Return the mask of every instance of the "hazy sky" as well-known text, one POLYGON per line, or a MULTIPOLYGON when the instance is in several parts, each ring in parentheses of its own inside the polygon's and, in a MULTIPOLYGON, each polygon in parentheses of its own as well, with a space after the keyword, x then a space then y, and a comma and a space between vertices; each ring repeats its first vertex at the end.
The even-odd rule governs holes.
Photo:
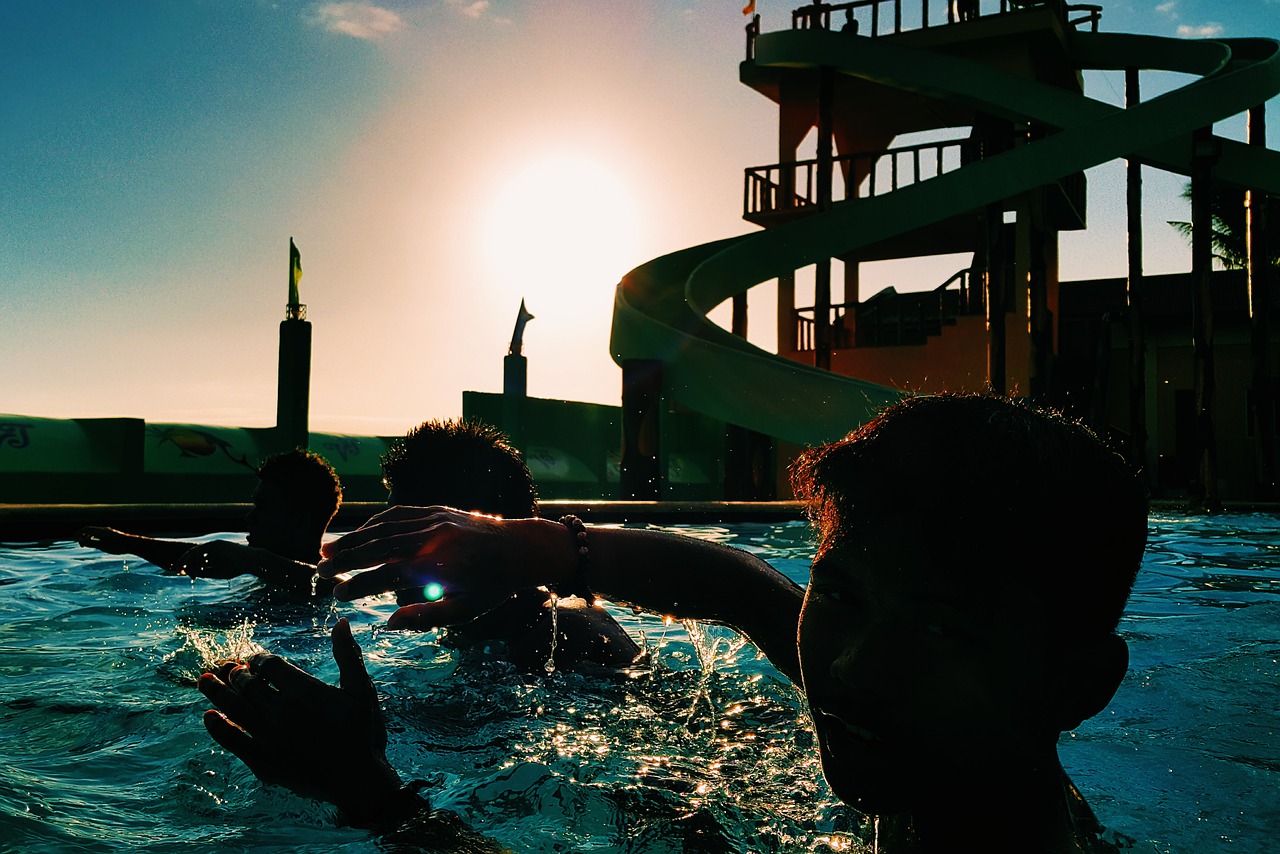
MULTIPOLYGON (((277 328, 286 300, 289 237, 303 254, 302 296, 313 324, 312 429, 395 434, 425 418, 460 415, 462 390, 501 391, 503 357, 522 296, 535 316, 525 333, 531 395, 617 403, 620 377, 607 349, 614 284, 626 270, 660 254, 753 229, 741 219, 742 169, 776 160, 776 108, 736 80, 744 43, 742 0, 651 0, 644 2, 429 0, 335 3, 252 0, 4 0, 0 16, 0 411, 57 417, 118 416, 250 426, 274 422, 277 328)), ((1103 30, 1177 36, 1280 36, 1280 0, 1103 2, 1103 30)), ((1090 171, 1090 231, 1063 235, 1063 278, 1124 274, 1122 166, 1090 171)), ((1179 178, 1147 171, 1147 272, 1187 270, 1190 251, 1163 221, 1187 216, 1179 178)), ((875 268, 864 272, 864 295, 889 282, 903 289, 933 287, 965 263, 946 258, 924 272, 875 268)), ((752 292, 752 340, 772 348, 772 294, 752 292)), ((765 31, 784 28, 797 2, 758 1, 765 31)), ((1123 81, 1112 74, 1087 77, 1088 93, 1117 104, 1123 81)), ((1242 139, 1242 121, 1217 128, 1242 139)))

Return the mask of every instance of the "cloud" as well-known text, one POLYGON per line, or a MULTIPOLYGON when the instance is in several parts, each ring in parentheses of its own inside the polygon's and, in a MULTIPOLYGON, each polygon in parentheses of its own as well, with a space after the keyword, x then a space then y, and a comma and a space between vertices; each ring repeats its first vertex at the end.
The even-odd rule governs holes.
POLYGON ((1168 0, 1170 1, 1159 4, 1154 8, 1157 13, 1170 15, 1172 17, 1177 18, 1177 0, 1168 0))
POLYGON ((447 5, 453 8, 465 16, 475 19, 481 18, 489 10, 490 4, 489 0, 446 0, 447 5))
POLYGON ((1224 27, 1220 24, 1212 23, 1197 26, 1185 25, 1180 25, 1177 30, 1177 36, 1185 38, 1213 38, 1219 36, 1223 33, 1224 27))
POLYGON ((327 3, 317 10, 319 23, 327 30, 364 40, 378 40, 401 29, 404 25, 403 19, 393 11, 366 3, 356 2, 327 3))

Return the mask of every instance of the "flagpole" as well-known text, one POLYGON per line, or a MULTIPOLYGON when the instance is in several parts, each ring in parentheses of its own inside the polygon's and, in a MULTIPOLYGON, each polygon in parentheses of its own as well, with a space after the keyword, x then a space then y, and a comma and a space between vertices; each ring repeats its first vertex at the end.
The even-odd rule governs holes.
POLYGON ((306 314, 306 306, 300 303, 299 283, 302 275, 300 254, 291 236, 289 242, 289 264, 288 301, 286 309, 286 320, 305 320, 306 314))

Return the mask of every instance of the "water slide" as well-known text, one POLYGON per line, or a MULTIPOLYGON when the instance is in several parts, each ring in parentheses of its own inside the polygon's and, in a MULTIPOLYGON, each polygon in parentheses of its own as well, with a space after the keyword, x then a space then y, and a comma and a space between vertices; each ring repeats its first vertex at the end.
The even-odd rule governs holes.
MULTIPOLYGON (((1108 161, 1133 156, 1148 165, 1189 174, 1192 131, 1245 111, 1280 93, 1280 43, 1264 39, 1190 41, 1149 36, 1069 32, 1068 50, 1079 69, 1118 70, 1130 67, 1181 72, 1198 78, 1187 85, 1127 110, 957 57, 907 47, 885 39, 810 29, 761 34, 755 42, 755 63, 765 66, 803 68, 824 67, 898 89, 968 106, 980 112, 1012 120, 1034 120, 1056 130, 1043 139, 878 196, 839 203, 824 211, 777 227, 686 249, 655 259, 630 272, 617 287, 611 341, 613 360, 660 359, 664 369, 663 394, 696 411, 801 445, 819 444, 838 438, 904 394, 898 390, 820 370, 771 354, 716 326, 705 315, 719 304, 778 276, 1028 191, 1108 161)), ((1221 155, 1213 170, 1217 180, 1280 196, 1280 154, 1219 138, 1221 155)))

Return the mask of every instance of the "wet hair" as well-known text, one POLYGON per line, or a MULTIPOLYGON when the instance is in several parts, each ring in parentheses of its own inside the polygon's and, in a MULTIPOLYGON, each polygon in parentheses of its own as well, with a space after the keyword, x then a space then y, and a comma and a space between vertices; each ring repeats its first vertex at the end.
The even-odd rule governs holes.
POLYGON ((1114 631, 1131 589, 1146 541, 1147 492, 1133 470, 1086 427, 1055 412, 992 396, 948 394, 907 398, 837 442, 804 452, 791 468, 792 487, 805 504, 819 536, 819 554, 874 527, 877 517, 908 514, 925 520, 935 565, 975 573, 975 584, 1029 584, 1043 593, 1058 631, 1114 631))
POLYGON ((338 475, 324 458, 308 450, 299 448, 267 458, 256 470, 259 480, 277 488, 290 507, 301 509, 310 521, 323 532, 336 513, 342 501, 342 489, 338 475))
POLYGON ((537 496, 532 477, 519 452, 511 447, 505 434, 493 426, 477 420, 430 420, 414 428, 382 457, 384 483, 398 504, 417 506, 443 505, 510 518, 523 518, 537 515, 537 496))

